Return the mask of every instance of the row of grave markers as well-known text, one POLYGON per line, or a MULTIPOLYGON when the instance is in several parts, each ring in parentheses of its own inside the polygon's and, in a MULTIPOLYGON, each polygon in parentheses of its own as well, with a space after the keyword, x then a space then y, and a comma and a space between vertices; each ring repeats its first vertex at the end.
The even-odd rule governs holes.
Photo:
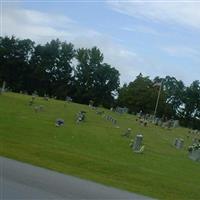
POLYGON ((164 119, 159 118, 154 116, 155 115, 146 114, 142 114, 142 112, 139 113, 138 112, 136 116, 138 117, 137 121, 139 119, 140 124, 144 124, 142 125, 146 126, 146 123, 151 123, 157 126, 161 126, 160 127, 169 129, 171 128, 175 128, 179 127, 179 120, 175 120, 171 119, 170 120, 164 119))
POLYGON ((117 120, 113 118, 113 117, 109 115, 105 115, 105 119, 109 121, 111 121, 115 126, 117 124, 117 120))

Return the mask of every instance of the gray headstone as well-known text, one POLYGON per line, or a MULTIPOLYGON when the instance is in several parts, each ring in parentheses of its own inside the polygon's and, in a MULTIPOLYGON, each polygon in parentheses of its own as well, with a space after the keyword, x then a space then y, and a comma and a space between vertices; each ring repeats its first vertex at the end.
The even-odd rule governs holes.
POLYGON ((176 146, 177 149, 179 149, 183 148, 184 144, 184 140, 181 138, 179 139, 178 140, 176 146))
POLYGON ((126 107, 116 107, 115 111, 120 114, 128 113, 128 108, 126 107))
POLYGON ((133 150, 135 151, 139 151, 141 148, 143 139, 143 135, 139 134, 137 135, 136 135, 133 146, 133 150))
POLYGON ((189 158, 195 161, 200 161, 200 149, 196 150, 195 150, 189 153, 189 158))
POLYGON ((179 120, 174 120, 173 123, 173 128, 175 128, 179 127, 179 120))

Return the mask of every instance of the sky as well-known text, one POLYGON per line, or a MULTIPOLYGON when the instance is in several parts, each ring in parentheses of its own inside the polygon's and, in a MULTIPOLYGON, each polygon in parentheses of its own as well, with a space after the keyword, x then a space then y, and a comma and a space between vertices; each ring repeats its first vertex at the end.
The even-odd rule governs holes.
POLYGON ((144 75, 153 78, 156 76, 164 77, 167 75, 174 76, 179 80, 183 80, 186 85, 190 84, 195 80, 199 80, 200 74, 200 1, 188 1, 170 0, 166 1, 156 0, 152 1, 148 0, 126 0, 122 1, 84 0, 67 0, 31 0, 17 1, 1 0, 1 32, 1 36, 9 36, 14 35, 21 39, 29 38, 33 40, 37 43, 43 44, 53 39, 59 38, 61 41, 72 42, 76 48, 90 48, 97 45, 104 54, 104 61, 110 64, 114 67, 119 70, 121 84, 133 81, 140 72, 144 75))

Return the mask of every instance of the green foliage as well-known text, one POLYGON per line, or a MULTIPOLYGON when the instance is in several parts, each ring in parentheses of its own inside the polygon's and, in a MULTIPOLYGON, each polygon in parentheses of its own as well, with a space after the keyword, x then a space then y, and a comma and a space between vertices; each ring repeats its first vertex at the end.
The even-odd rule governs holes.
POLYGON ((22 40, 13 37, 0 37, 0 86, 5 81, 8 88, 16 92, 25 91, 29 94, 37 91, 39 95, 44 95, 55 96, 59 99, 65 99, 67 95, 72 97, 74 101, 79 103, 88 104, 90 100, 94 101, 96 105, 101 105, 108 108, 119 105, 128 107, 130 112, 138 112, 142 110, 145 113, 153 114, 155 109, 159 88, 158 83, 162 83, 156 115, 160 117, 164 116, 170 118, 175 118, 179 119, 182 125, 196 129, 200 129, 200 85, 199 81, 194 81, 190 86, 186 87, 182 81, 178 80, 174 77, 166 76, 165 78, 155 77, 152 81, 149 77, 145 77, 141 74, 137 76, 135 80, 127 84, 120 88, 119 73, 115 68, 108 64, 103 62, 104 58, 103 53, 96 47, 89 49, 86 48, 74 49, 73 44, 59 41, 59 39, 53 40, 43 45, 37 45, 32 41, 28 39, 22 40))
POLYGON ((30 71, 28 67, 29 65, 31 55, 34 49, 34 43, 30 40, 21 40, 17 39, 13 36, 10 38, 6 37, 4 38, 0 37, 0 81, 2 82, 6 80, 7 84, 11 89, 15 91, 19 91, 21 87, 27 87, 28 85, 28 76, 29 78, 31 72, 30 71))
POLYGON ((78 49, 76 57, 78 62, 75 73, 76 87, 75 100, 80 103, 88 103, 92 99, 94 100, 96 105, 102 105, 108 108, 112 103, 114 101, 113 94, 119 87, 119 73, 116 69, 105 63, 103 63, 103 55, 97 47, 91 49, 78 49))
POLYGON ((175 77, 166 76, 164 80, 163 78, 163 89, 166 95, 166 103, 170 105, 174 113, 179 112, 179 110, 180 106, 183 104, 183 100, 185 89, 185 87, 182 81, 177 81, 175 77))
POLYGON ((154 114, 155 106, 157 100, 159 88, 161 91, 156 115, 160 117, 164 116, 170 118, 175 118, 179 119, 182 125, 195 129, 200 129, 200 81, 195 81, 188 87, 185 86, 182 81, 178 81, 175 77, 166 76, 165 78, 155 77, 153 81, 148 77, 145 77, 141 74, 136 77, 134 81, 124 85, 119 91, 118 105, 124 106, 128 107, 130 112, 136 113, 142 111, 145 113, 154 114))
MULTIPOLYGON (((145 77, 141 74, 139 75, 138 75, 134 81, 129 83, 129 85, 124 85, 120 91, 119 92, 119 103, 120 105, 124 105, 128 107, 130 111, 136 113, 142 111, 145 113, 153 114, 155 107, 155 105, 157 98, 159 87, 155 86, 153 81, 150 80, 149 77, 145 77)), ((158 110, 157 114, 160 116, 164 115, 168 115, 169 109, 166 103, 165 102, 165 95, 163 91, 162 90, 160 97, 158 110)))
POLYGON ((119 88, 119 72, 111 66, 103 62, 103 55, 97 47, 93 47, 92 49, 81 49, 75 50, 73 44, 59 41, 58 39, 49 42, 43 45, 36 45, 30 40, 22 40, 16 39, 14 36, 10 38, 8 37, 0 38, 0 84, 4 81, 6 81, 8 87, 16 92, 25 91, 30 94, 36 90, 40 96, 46 94, 50 96, 55 96, 59 99, 65 99, 67 96, 71 96, 77 102, 88 104, 89 100, 91 99, 95 100, 96 105, 100 104, 109 107, 114 101, 114 97, 113 93, 119 88))

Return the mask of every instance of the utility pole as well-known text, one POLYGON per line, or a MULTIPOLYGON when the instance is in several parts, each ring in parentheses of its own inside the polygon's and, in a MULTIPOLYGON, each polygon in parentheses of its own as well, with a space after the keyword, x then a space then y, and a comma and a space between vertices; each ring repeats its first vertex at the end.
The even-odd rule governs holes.
POLYGON ((6 82, 4 80, 3 83, 1 90, 1 93, 5 92, 5 90, 6 82))
POLYGON ((160 84, 159 90, 156 103, 154 113, 154 119, 156 116, 157 110, 159 102, 161 91, 163 80, 162 80, 160 84))

